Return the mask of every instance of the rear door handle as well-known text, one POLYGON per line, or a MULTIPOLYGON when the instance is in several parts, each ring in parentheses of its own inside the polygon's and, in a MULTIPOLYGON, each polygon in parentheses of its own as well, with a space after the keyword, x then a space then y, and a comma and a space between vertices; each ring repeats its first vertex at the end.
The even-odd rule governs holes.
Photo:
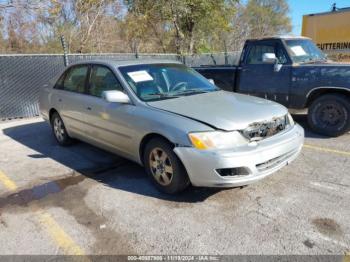
POLYGON ((90 107, 85 108, 90 111, 93 109, 90 107))
POLYGON ((59 97, 58 102, 62 102, 62 99, 60 98, 59 97))

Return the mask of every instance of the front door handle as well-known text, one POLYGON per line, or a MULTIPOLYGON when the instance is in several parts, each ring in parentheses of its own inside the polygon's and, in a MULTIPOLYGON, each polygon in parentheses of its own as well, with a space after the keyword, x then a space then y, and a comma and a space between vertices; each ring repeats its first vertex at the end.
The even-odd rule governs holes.
POLYGON ((90 111, 93 109, 90 107, 85 108, 90 111))
POLYGON ((62 102, 62 99, 60 98, 59 97, 58 102, 62 102))

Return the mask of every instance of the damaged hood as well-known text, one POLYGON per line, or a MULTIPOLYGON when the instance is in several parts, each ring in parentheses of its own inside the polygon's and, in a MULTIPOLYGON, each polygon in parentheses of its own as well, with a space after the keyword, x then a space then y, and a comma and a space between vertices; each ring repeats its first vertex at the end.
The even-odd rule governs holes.
POLYGON ((224 91, 217 91, 208 93, 186 96, 170 99, 152 102, 147 102, 150 106, 184 116, 205 123, 210 126, 227 131, 240 130, 244 129, 253 123, 268 121, 274 118, 283 116, 287 114, 287 109, 283 106, 274 102, 255 97, 248 96, 224 91))

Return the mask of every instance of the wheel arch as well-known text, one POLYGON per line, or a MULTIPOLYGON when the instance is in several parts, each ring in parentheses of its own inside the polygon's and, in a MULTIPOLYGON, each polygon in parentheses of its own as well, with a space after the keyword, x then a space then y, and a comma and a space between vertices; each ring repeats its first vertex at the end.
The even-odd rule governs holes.
POLYGON ((49 111, 49 120, 51 124, 51 119, 53 114, 55 113, 59 114, 57 110, 55 108, 51 108, 49 111))
POLYGON ((66 130, 69 136, 72 137, 73 137, 73 135, 67 127, 65 121, 60 114, 55 108, 51 108, 49 111, 49 123, 52 124, 52 117, 54 113, 57 113, 60 117, 62 121, 66 128, 66 130))
POLYGON ((306 108, 307 107, 309 107, 312 103, 314 101, 318 98, 324 95, 329 94, 337 94, 344 95, 348 98, 350 99, 350 90, 349 88, 335 87, 318 87, 313 89, 307 94, 306 108))
POLYGON ((140 143, 139 150, 139 158, 142 165, 144 164, 143 157, 144 151, 146 146, 148 142, 155 138, 160 138, 165 140, 174 147, 175 147, 176 144, 175 143, 171 141, 172 140, 163 135, 162 134, 153 132, 153 133, 146 134, 142 139, 140 143))

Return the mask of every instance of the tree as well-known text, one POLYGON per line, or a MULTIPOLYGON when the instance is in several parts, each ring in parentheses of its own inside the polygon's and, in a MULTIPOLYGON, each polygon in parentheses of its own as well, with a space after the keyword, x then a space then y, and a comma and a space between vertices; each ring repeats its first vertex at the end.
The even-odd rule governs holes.
POLYGON ((68 51, 81 53, 96 52, 154 52, 188 54, 239 50, 247 37, 262 37, 268 35, 290 32, 290 20, 288 16, 289 9, 286 0, 248 0, 242 3, 237 0, 10 0, 0 2, 0 52, 37 53, 61 53, 62 49, 59 36, 64 35, 68 45, 68 51))
POLYGON ((249 0, 247 5, 243 13, 244 19, 246 22, 247 27, 249 31, 249 36, 253 38, 257 38, 264 37, 270 35, 289 33, 291 30, 291 21, 289 15, 289 7, 286 0, 249 0))
POLYGON ((49 9, 43 19, 45 21, 50 25, 55 36, 65 35, 68 41, 69 49, 79 53, 90 51, 92 47, 100 46, 97 43, 104 37, 98 34, 104 25, 100 22, 103 20, 108 23, 112 21, 105 18, 109 18, 118 14, 118 1, 106 0, 51 0, 51 4, 49 9), (98 36, 97 38, 91 38, 94 34, 98 36))
MULTIPOLYGON (((132 16, 138 18, 142 17, 143 24, 160 25, 162 26, 156 30, 153 26, 153 35, 158 39, 163 39, 158 32, 167 33, 171 33, 172 37, 171 41, 175 46, 175 50, 178 54, 187 52, 191 54, 195 52, 200 42, 205 42, 209 39, 203 39, 209 34, 215 34, 219 33, 223 30, 228 30, 229 26, 229 19, 226 18, 234 13, 234 0, 184 0, 180 1, 176 0, 160 0, 156 1, 146 0, 128 0, 126 2, 129 11, 128 16, 132 16)), ((150 33, 151 26, 144 29, 143 33, 150 33)), ((164 42, 162 42, 163 48, 164 50, 164 42)))
POLYGON ((209 33, 214 35, 223 30, 228 30, 229 26, 227 16, 234 13, 233 1, 217 0, 184 0, 180 2, 175 0, 168 1, 170 8, 170 16, 174 24, 176 31, 177 42, 183 41, 185 46, 183 50, 190 54, 193 54, 195 50, 195 42, 199 40, 198 36, 209 33))
POLYGON ((0 19, 2 31, 1 31, 0 35, 2 35, 1 44, 3 51, 5 48, 5 52, 16 52, 21 53, 30 52, 34 46, 40 45, 40 37, 39 28, 37 25, 36 17, 35 13, 43 7, 43 1, 27 0, 13 0, 11 1, 3 1, 0 5, 0 19))

